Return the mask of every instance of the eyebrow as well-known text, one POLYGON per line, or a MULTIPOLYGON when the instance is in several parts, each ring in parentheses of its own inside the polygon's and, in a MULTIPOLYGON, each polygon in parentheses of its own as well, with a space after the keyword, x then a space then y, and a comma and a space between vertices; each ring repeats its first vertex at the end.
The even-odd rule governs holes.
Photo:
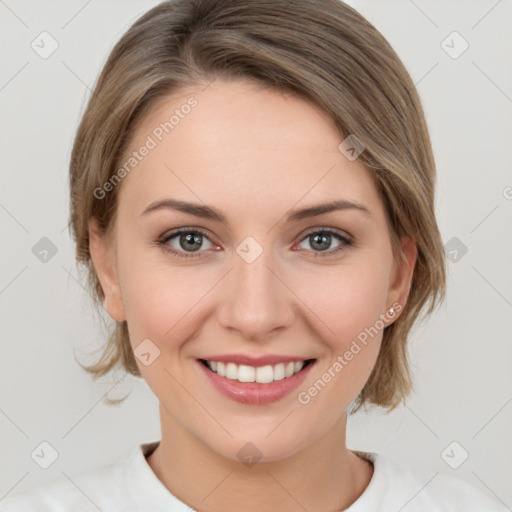
MULTIPOLYGON (((202 218, 217 221, 229 225, 227 219, 220 211, 213 207, 169 198, 152 202, 142 213, 141 216, 147 215, 151 212, 163 209, 170 209, 193 215, 202 218)), ((285 218, 287 222, 291 222, 317 216, 334 211, 353 210, 359 211, 371 217, 371 212, 363 205, 352 201, 343 199, 331 201, 310 206, 300 209, 289 211, 285 218)))

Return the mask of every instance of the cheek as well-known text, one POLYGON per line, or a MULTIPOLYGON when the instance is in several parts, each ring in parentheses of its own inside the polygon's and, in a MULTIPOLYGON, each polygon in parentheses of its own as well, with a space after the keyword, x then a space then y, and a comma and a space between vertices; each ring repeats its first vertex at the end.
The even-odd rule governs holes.
POLYGON ((123 302, 128 325, 133 333, 132 343, 135 347, 144 338, 155 338, 156 343, 169 336, 176 337, 176 332, 183 328, 183 320, 186 316, 194 311, 207 289, 213 285, 209 283, 208 275, 202 278, 201 273, 197 268, 189 267, 180 267, 166 262, 164 254, 157 248, 152 247, 148 248, 138 247, 136 240, 123 245, 134 248, 129 251, 125 248, 120 247, 118 263, 123 302))
POLYGON ((162 404, 171 398, 180 407, 187 407, 187 399, 174 378, 181 382, 183 378, 181 371, 181 351, 186 341, 191 339, 200 324, 194 321, 205 290, 198 286, 199 282, 197 274, 190 274, 189 280, 183 270, 145 260, 132 257, 132 262, 126 260, 120 269, 124 269, 123 282, 123 297, 130 340, 140 373, 162 404), (148 365, 144 364, 144 360, 137 357, 139 353, 148 352, 141 347, 148 347, 151 354, 158 354, 148 365))
POLYGON ((385 326, 381 316, 385 312, 389 281, 389 270, 392 259, 371 257, 358 260, 358 265, 345 265, 325 279, 303 281, 300 296, 308 297, 307 303, 313 313, 310 318, 314 325, 314 331, 322 333, 322 342, 327 351, 327 355, 317 373, 306 386, 316 386, 312 391, 312 397, 323 388, 323 383, 315 384, 320 377, 329 390, 316 400, 314 407, 326 407, 334 395, 340 405, 347 406, 360 391, 366 382, 376 362, 381 344, 383 330, 385 326))
POLYGON ((365 385, 375 365, 380 349, 385 324, 380 315, 385 312, 388 279, 385 273, 369 270, 365 273, 347 269, 346 273, 328 281, 328 286, 317 290, 310 296, 313 303, 312 309, 315 314, 310 317, 315 324, 315 331, 324 333, 322 339, 326 357, 322 359, 317 370, 300 389, 298 397, 299 403, 305 405, 310 417, 316 417, 323 414, 326 422, 335 422, 341 412, 345 410, 365 385), (330 410, 332 414, 325 416, 324 410, 330 410))
POLYGON ((339 271, 332 273, 326 278, 317 280, 313 279, 303 280, 299 294, 302 297, 307 297, 306 303, 318 318, 316 322, 322 321, 326 326, 322 330, 332 341, 332 345, 340 345, 340 348, 366 328, 373 326, 381 314, 385 312, 389 281, 389 269, 384 265, 368 265, 340 267, 339 271))

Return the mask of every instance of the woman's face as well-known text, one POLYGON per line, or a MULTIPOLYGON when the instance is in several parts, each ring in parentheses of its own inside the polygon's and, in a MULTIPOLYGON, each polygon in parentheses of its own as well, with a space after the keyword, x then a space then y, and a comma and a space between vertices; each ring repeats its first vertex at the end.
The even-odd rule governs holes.
POLYGON ((215 452, 235 460, 240 449, 251 441, 265 460, 281 459, 312 445, 334 429, 344 428, 346 409, 362 389, 376 362, 384 327, 398 318, 386 312, 395 303, 405 304, 415 257, 414 244, 403 244, 409 261, 401 270, 394 260, 383 204, 366 168, 337 149, 343 140, 325 113, 303 99, 243 81, 216 80, 203 90, 198 86, 158 102, 142 121, 121 164, 130 171, 120 184, 114 242, 109 246, 92 232, 91 250, 106 296, 106 308, 115 320, 126 320, 140 372, 160 401, 163 425, 183 429, 215 452), (359 205, 307 216, 307 209, 336 201, 359 205), (225 364, 230 378, 211 371, 201 360, 243 363, 243 367, 225 364), (294 376, 282 378, 290 362, 315 360, 294 376), (150 207, 160 201, 179 201, 188 211, 170 207, 150 207), (278 356, 273 360, 252 361, 263 356, 278 356), (268 383, 238 382, 257 378, 268 383))

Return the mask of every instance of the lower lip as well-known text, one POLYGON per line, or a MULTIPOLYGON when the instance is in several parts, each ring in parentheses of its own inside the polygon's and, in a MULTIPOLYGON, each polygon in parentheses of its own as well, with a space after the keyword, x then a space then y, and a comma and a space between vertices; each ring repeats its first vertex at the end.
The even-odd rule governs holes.
POLYGON ((202 371, 210 381, 216 389, 228 397, 240 403, 255 405, 263 405, 277 401, 286 396, 300 385, 306 378, 315 362, 311 362, 300 371, 290 377, 264 384, 260 383, 246 383, 220 376, 206 367, 201 361, 196 360, 202 371))

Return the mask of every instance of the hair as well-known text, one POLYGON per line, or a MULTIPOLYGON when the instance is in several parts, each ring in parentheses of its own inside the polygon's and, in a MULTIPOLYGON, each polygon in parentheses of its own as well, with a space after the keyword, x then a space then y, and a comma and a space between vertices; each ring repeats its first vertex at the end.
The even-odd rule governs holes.
MULTIPOLYGON (((170 0, 161 3, 140 17, 119 40, 108 57, 85 109, 75 137, 70 164, 70 224, 76 247, 76 263, 85 265, 91 294, 102 304, 105 296, 89 253, 88 221, 94 217, 105 236, 110 236, 117 211, 118 185, 100 199, 93 192, 112 179, 140 121, 154 104, 177 91, 218 78, 251 80, 263 86, 297 94, 321 107, 332 119, 341 136, 355 135, 365 146, 358 158, 370 172, 385 207, 394 256, 403 264, 400 240, 405 234, 416 243, 418 254, 407 301, 398 319, 384 329, 380 351, 372 372, 354 403, 353 413, 368 403, 393 410, 413 389, 407 353, 407 338, 414 323, 432 313, 445 296, 446 265, 443 245, 435 217, 434 202, 436 168, 426 122, 418 93, 403 63, 381 33, 359 13, 339 0, 170 0)), ((140 375, 130 343, 127 322, 117 322, 96 363, 84 368, 97 378, 117 366, 136 376, 140 375)))

